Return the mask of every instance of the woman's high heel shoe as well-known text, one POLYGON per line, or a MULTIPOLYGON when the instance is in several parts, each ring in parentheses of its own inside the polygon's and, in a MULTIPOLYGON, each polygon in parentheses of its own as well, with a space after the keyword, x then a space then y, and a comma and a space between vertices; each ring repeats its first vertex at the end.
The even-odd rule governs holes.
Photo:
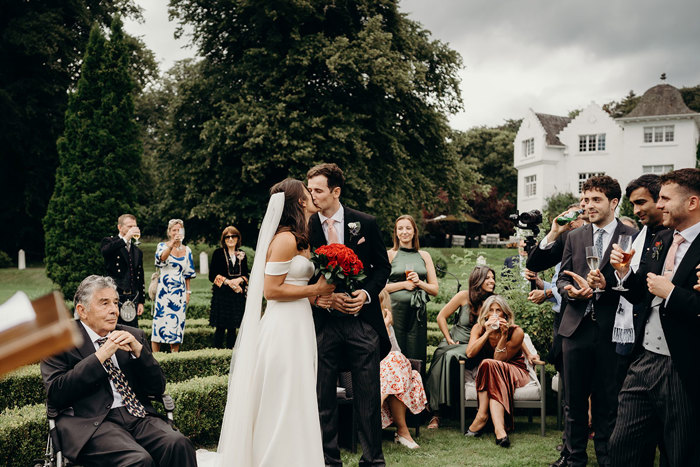
POLYGON ((408 439, 401 436, 396 433, 395 434, 394 442, 398 444, 400 444, 410 449, 418 449, 420 446, 414 441, 408 439))
POLYGON ((506 448, 510 447, 510 441, 508 435, 507 435, 503 438, 496 438, 496 444, 501 447, 506 448))
POLYGON ((483 429, 479 430, 475 432, 468 429, 468 430, 465 434, 465 436, 470 437, 480 437, 483 433, 483 429))

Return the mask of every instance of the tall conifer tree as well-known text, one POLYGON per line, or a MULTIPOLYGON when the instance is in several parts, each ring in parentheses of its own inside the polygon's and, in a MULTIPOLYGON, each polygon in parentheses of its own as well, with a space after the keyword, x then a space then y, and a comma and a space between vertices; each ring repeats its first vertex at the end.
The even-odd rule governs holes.
POLYGON ((141 150, 134 114, 133 97, 134 84, 129 71, 129 52, 119 17, 112 21, 110 41, 106 39, 99 26, 93 26, 85 55, 76 92, 70 96, 65 118, 65 131, 58 141, 59 164, 54 190, 44 221, 46 236, 46 262, 48 275, 70 299, 83 277, 105 271, 99 250, 100 239, 114 231, 117 217, 124 212, 133 211, 141 150))

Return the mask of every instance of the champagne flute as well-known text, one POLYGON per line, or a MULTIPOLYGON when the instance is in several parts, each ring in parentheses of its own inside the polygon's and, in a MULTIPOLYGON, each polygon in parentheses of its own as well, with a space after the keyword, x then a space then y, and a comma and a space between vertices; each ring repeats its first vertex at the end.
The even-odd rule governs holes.
MULTIPOLYGON (((585 252, 586 250, 586 260, 587 264, 591 271, 599 269, 600 261, 597 250, 595 246, 587 246, 585 252)), ((601 293, 605 291, 597 287, 592 291, 595 293, 601 293)))
POLYGON ((181 244, 184 240, 185 236, 185 229, 186 228, 182 227, 179 230, 179 234, 181 244))
POLYGON ((137 246, 141 244, 140 239, 141 235, 140 230, 140 228, 137 232, 132 235, 132 237, 134 240, 133 244, 137 246))
MULTIPOLYGON (((632 236, 628 235, 620 235, 618 239, 618 245, 623 251, 623 260, 619 263, 621 267, 627 267, 630 262, 632 258, 631 252, 632 240, 632 236)), ((617 275, 617 285, 611 289, 618 291, 628 291, 628 289, 624 288, 622 284, 622 279, 617 275)))

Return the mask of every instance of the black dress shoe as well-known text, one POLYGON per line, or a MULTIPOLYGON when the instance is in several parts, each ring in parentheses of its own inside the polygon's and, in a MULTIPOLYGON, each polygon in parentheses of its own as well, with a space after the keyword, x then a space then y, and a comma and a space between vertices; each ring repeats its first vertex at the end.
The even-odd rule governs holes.
POLYGON ((510 447, 510 441, 508 435, 507 435, 503 438, 496 438, 496 444, 501 447, 506 448, 510 447))
POLYGON ((568 457, 563 455, 561 457, 554 462, 550 464, 550 467, 566 467, 569 465, 568 462, 568 457))

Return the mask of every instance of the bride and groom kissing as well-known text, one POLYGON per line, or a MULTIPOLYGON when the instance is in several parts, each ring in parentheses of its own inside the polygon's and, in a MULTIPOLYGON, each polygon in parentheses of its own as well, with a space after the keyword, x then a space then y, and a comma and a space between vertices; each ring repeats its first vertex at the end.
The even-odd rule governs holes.
POLYGON ((351 371, 354 391, 354 409, 363 453, 359 465, 383 465, 380 405, 380 361, 389 351, 391 346, 377 298, 390 273, 390 266, 380 231, 373 217, 340 204, 345 175, 336 164, 320 164, 307 172, 308 189, 300 180, 287 179, 271 187, 271 197, 259 234, 244 316, 233 353, 226 406, 217 453, 198 451, 198 465, 271 466, 305 466, 342 465, 338 443, 337 377, 340 371, 351 371), (352 249, 362 261, 366 277, 360 289, 348 294, 328 284, 323 277, 314 277, 314 266, 309 260, 310 251, 330 243, 341 243, 352 249), (262 316, 262 295, 267 299, 267 306, 262 316))

